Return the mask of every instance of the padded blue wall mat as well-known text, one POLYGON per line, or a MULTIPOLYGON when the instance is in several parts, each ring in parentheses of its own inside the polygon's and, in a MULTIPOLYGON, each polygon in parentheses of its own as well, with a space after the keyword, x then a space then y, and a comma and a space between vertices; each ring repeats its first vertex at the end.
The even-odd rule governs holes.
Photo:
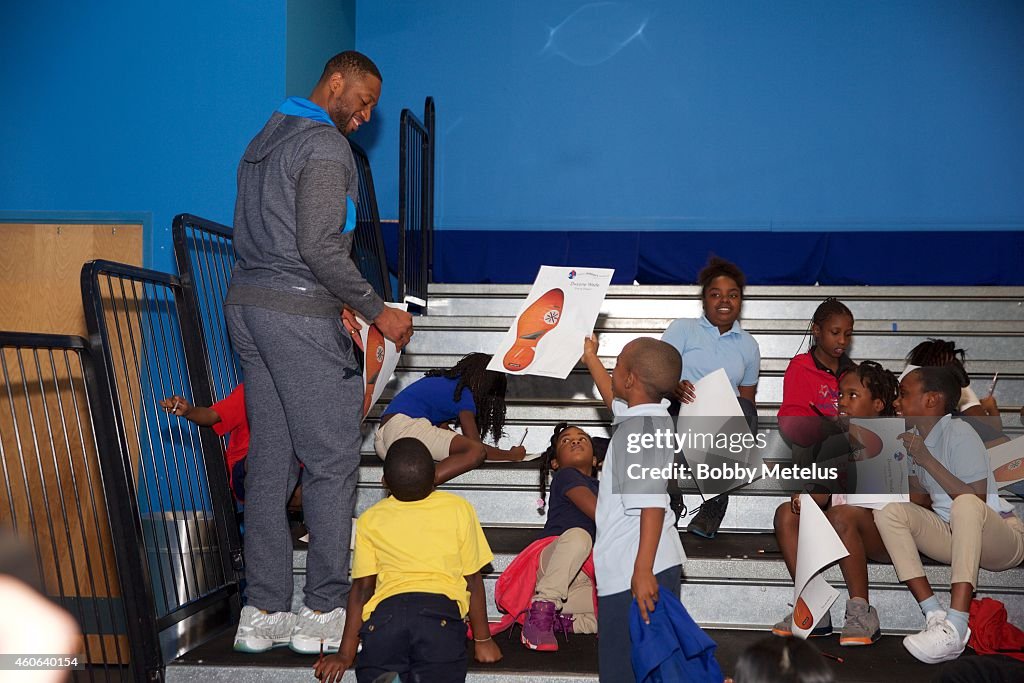
POLYGON ((439 230, 435 232, 434 281, 446 283, 515 284, 532 283, 540 265, 565 265, 615 268, 614 284, 693 284, 700 269, 712 254, 734 261, 745 271, 750 285, 921 285, 930 286, 981 285, 1024 286, 1024 231, 954 232, 661 232, 439 230))

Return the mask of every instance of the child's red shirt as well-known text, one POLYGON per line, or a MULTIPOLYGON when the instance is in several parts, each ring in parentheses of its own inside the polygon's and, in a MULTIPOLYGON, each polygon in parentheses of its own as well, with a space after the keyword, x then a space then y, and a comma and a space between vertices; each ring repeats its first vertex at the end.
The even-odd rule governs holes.
POLYGON ((220 436, 229 436, 225 455, 229 478, 233 477, 234 465, 246 457, 250 441, 250 435, 245 405, 244 390, 244 384, 239 384, 228 396, 210 407, 220 416, 220 421, 212 426, 213 430, 220 436))
POLYGON ((839 360, 838 371, 834 373, 815 359, 813 350, 795 356, 788 366, 784 376, 783 399, 778 413, 780 429, 787 438, 803 447, 817 442, 820 438, 816 417, 820 414, 829 417, 837 416, 838 389, 839 377, 855 364, 845 353, 839 360), (788 420, 782 418, 801 418, 788 420))

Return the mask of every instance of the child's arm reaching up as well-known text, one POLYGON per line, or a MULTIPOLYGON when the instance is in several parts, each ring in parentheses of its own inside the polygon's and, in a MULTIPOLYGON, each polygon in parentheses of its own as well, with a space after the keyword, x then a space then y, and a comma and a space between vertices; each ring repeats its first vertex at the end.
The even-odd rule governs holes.
POLYGON ((362 612, 365 605, 373 595, 376 585, 376 575, 354 579, 352 583, 346 609, 346 621, 338 653, 321 657, 314 665, 314 673, 317 679, 326 683, 340 681, 345 671, 353 666, 359 645, 359 632, 363 624, 362 612))
POLYGON ((498 646, 490 635, 486 612, 486 597, 482 577, 478 571, 470 575, 465 576, 470 593, 469 611, 468 615, 474 638, 474 658, 480 663, 493 663, 501 660, 502 654, 498 646))
POLYGON ((221 416, 211 408, 199 406, 193 406, 181 396, 175 395, 159 401, 159 405, 168 413, 184 418, 202 427, 211 427, 221 421, 221 416))
POLYGON ((599 346, 597 336, 593 334, 584 340, 584 350, 581 359, 589 371, 606 406, 611 409, 613 397, 611 377, 606 370, 597 355, 599 346))

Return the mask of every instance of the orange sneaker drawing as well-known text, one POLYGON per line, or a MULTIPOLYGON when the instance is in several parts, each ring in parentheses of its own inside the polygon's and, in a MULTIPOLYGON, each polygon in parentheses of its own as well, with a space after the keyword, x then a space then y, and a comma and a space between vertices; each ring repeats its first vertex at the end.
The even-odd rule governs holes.
POLYGON ((1012 481, 1024 474, 1024 469, 1021 468, 1024 463, 1024 458, 1018 458, 997 468, 994 472, 994 477, 997 482, 1012 481))
POLYGON ((366 383, 364 395, 363 418, 365 418, 373 404, 373 394, 375 385, 381 372, 385 353, 384 336, 375 325, 370 325, 364 351, 364 360, 366 383))
POLYGON ((519 318, 517 325, 517 337, 513 345, 504 356, 503 364, 506 369, 512 371, 519 371, 528 367, 535 357, 535 349, 539 341, 546 333, 555 328, 560 319, 564 302, 564 292, 558 287, 547 292, 530 305, 519 318))
POLYGON ((793 624, 803 630, 809 630, 813 628, 814 624, 813 614, 802 597, 799 597, 794 607, 793 618, 793 624))
POLYGON ((855 450, 853 460, 861 461, 870 459, 875 457, 881 453, 883 448, 883 443, 881 439, 877 434, 866 427, 860 425, 850 424, 848 428, 849 437, 855 450))

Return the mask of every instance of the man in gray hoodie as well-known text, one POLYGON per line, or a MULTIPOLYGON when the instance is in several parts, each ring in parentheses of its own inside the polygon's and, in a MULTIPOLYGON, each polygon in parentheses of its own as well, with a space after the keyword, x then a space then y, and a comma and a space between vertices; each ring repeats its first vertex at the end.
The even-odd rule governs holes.
POLYGON ((348 593, 349 546, 360 455, 363 390, 361 377, 353 356, 354 310, 402 348, 412 335, 412 318, 406 313, 386 306, 358 271, 351 257, 358 191, 357 171, 346 136, 368 120, 380 96, 382 78, 372 61, 356 51, 337 54, 327 64, 309 99, 289 98, 247 147, 237 172, 238 192, 234 221, 234 246, 237 258, 225 302, 225 313, 233 345, 242 362, 251 437, 246 483, 245 538, 247 597, 234 642, 235 650, 259 652, 284 643, 304 654, 338 650, 345 619, 343 606, 348 593), (297 479, 300 460, 303 465, 304 517, 310 533, 303 609, 292 615, 292 547, 284 504, 297 479))

